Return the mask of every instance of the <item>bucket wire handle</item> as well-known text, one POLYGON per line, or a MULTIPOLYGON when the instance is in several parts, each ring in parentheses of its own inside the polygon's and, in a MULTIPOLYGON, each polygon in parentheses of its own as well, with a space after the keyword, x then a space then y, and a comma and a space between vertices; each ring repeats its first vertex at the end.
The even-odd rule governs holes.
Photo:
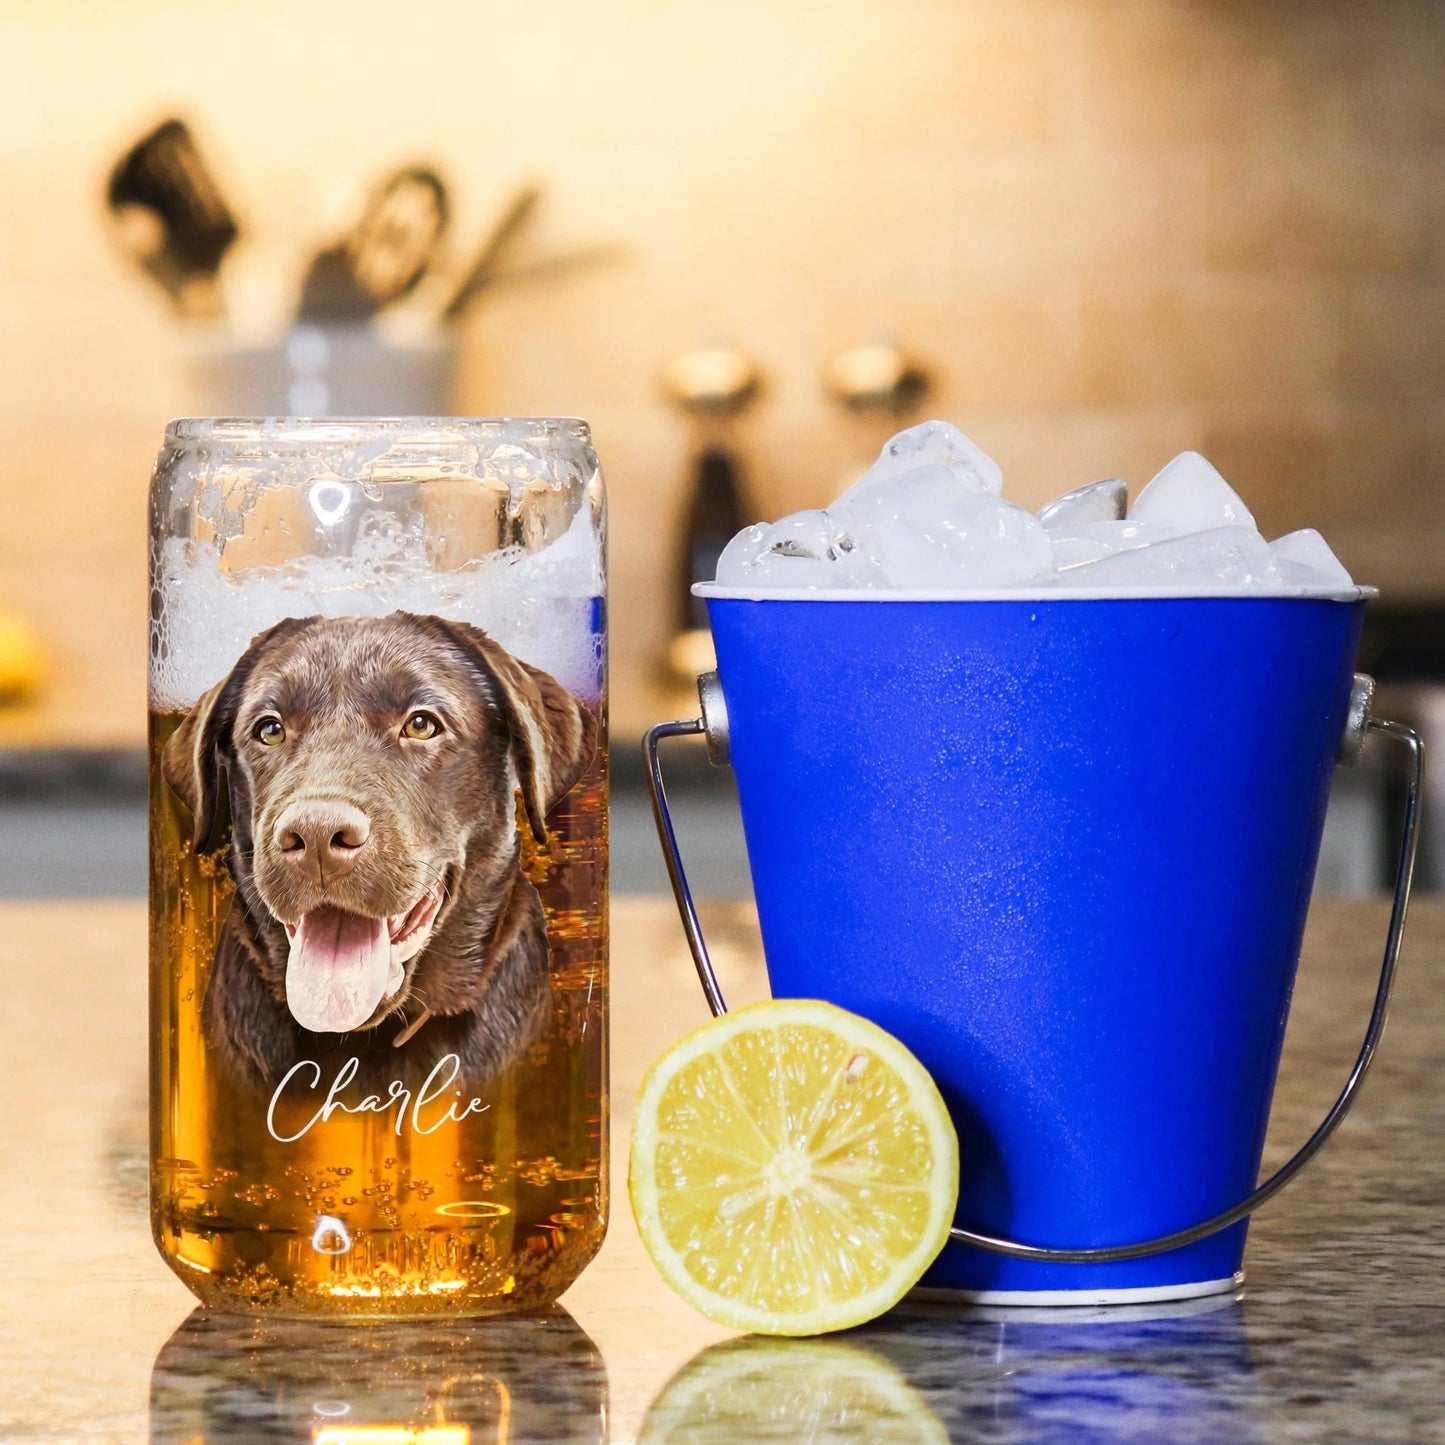
MULTIPOLYGON (((1384 1031, 1395 978, 1417 855, 1424 760, 1423 742, 1414 730, 1398 722, 1374 719, 1369 715, 1375 684, 1368 676, 1356 673, 1337 759, 1347 767, 1357 761, 1367 735, 1372 732, 1404 743, 1410 753, 1401 844, 1396 871, 1392 908, 1378 984, 1366 1034, 1346 1083, 1324 1119, 1292 1158, 1238 1204, 1197 1225, 1134 1244, 1076 1249, 1032 1245, 955 1226, 949 1232, 952 1241, 1008 1257, 1052 1263, 1109 1263, 1133 1260, 1181 1248, 1234 1225, 1279 1193, 1317 1154, 1349 1113, 1373 1062, 1384 1031)), ((643 756, 650 799, 667 870, 693 961, 711 1012, 716 1017, 727 1011, 695 908, 668 807, 658 754, 660 742, 673 737, 704 736, 713 762, 724 766, 729 758, 728 716, 716 672, 698 678, 701 718, 660 723, 649 729, 643 740, 643 756)))

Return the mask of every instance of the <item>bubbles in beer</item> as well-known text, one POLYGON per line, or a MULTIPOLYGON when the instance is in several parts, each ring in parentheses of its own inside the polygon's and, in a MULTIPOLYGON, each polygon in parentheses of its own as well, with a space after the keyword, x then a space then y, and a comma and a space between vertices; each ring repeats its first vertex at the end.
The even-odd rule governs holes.
POLYGON ((311 1236, 311 1248, 319 1254, 337 1255, 349 1252, 352 1247, 352 1240, 344 1222, 329 1215, 322 1215, 318 1220, 316 1227, 311 1236))

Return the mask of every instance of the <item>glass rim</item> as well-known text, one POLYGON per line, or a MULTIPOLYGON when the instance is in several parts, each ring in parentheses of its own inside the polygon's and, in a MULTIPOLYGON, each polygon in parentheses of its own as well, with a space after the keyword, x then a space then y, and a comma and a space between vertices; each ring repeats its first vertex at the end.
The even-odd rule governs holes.
POLYGON ((415 415, 300 417, 285 416, 179 417, 167 422, 165 442, 188 444, 268 441, 304 444, 345 444, 382 435, 444 441, 449 434, 459 441, 523 439, 562 437, 585 443, 591 441, 590 425, 578 417, 494 417, 415 415))

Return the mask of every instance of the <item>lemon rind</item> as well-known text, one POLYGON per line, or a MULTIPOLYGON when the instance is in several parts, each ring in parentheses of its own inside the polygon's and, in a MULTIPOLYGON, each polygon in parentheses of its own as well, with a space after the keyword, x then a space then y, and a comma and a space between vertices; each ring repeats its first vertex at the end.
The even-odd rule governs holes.
POLYGON ((643 1244, 669 1286, 691 1306, 718 1324, 762 1334, 809 1337, 863 1324, 893 1308, 916 1283, 946 1244, 958 1196, 958 1140, 944 1101, 928 1071, 901 1042, 871 1021, 822 1000, 788 1000, 756 1003, 709 1021, 673 1045, 645 1074, 635 1109, 629 1171, 629 1195, 643 1244), (903 1079, 930 1141, 935 1167, 928 1190, 929 1220, 913 1251, 900 1260, 885 1282, 866 1293, 794 1314, 756 1308, 707 1289, 692 1276, 667 1238, 657 1208, 659 1196, 652 1168, 657 1146, 657 1106, 669 1082, 687 1065, 722 1046, 729 1039, 759 1026, 765 1014, 769 1030, 793 1024, 829 1028, 853 1045, 870 1049, 903 1079))

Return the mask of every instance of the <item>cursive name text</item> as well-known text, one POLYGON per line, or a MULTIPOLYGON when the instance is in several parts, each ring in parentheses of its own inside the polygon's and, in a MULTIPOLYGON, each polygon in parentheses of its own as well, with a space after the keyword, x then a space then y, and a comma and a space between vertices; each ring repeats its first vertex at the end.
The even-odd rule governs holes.
POLYGON ((359 1058, 350 1057, 338 1072, 318 1109, 296 1133, 286 1134, 277 1131, 276 1112, 284 1097, 295 1099, 308 1093, 314 1098, 322 1083, 322 1067, 312 1060, 300 1060, 290 1068, 274 1090, 267 1112, 267 1129, 278 1142, 295 1142, 318 1123, 325 1123, 336 1114, 385 1114, 395 1109, 394 1132, 398 1137, 408 1121, 416 1134, 429 1135, 449 1121, 459 1121, 489 1107, 474 1097, 459 1105, 463 1091, 453 1087, 460 1075, 460 1060, 455 1053, 440 1058, 414 1096, 401 1080, 391 1080, 385 1095, 369 1094, 356 1103, 347 1103, 340 1097, 359 1071, 359 1058), (451 1095, 444 1110, 440 1107, 443 1097, 451 1095), (308 1070, 312 1079, 304 1082, 308 1070))

